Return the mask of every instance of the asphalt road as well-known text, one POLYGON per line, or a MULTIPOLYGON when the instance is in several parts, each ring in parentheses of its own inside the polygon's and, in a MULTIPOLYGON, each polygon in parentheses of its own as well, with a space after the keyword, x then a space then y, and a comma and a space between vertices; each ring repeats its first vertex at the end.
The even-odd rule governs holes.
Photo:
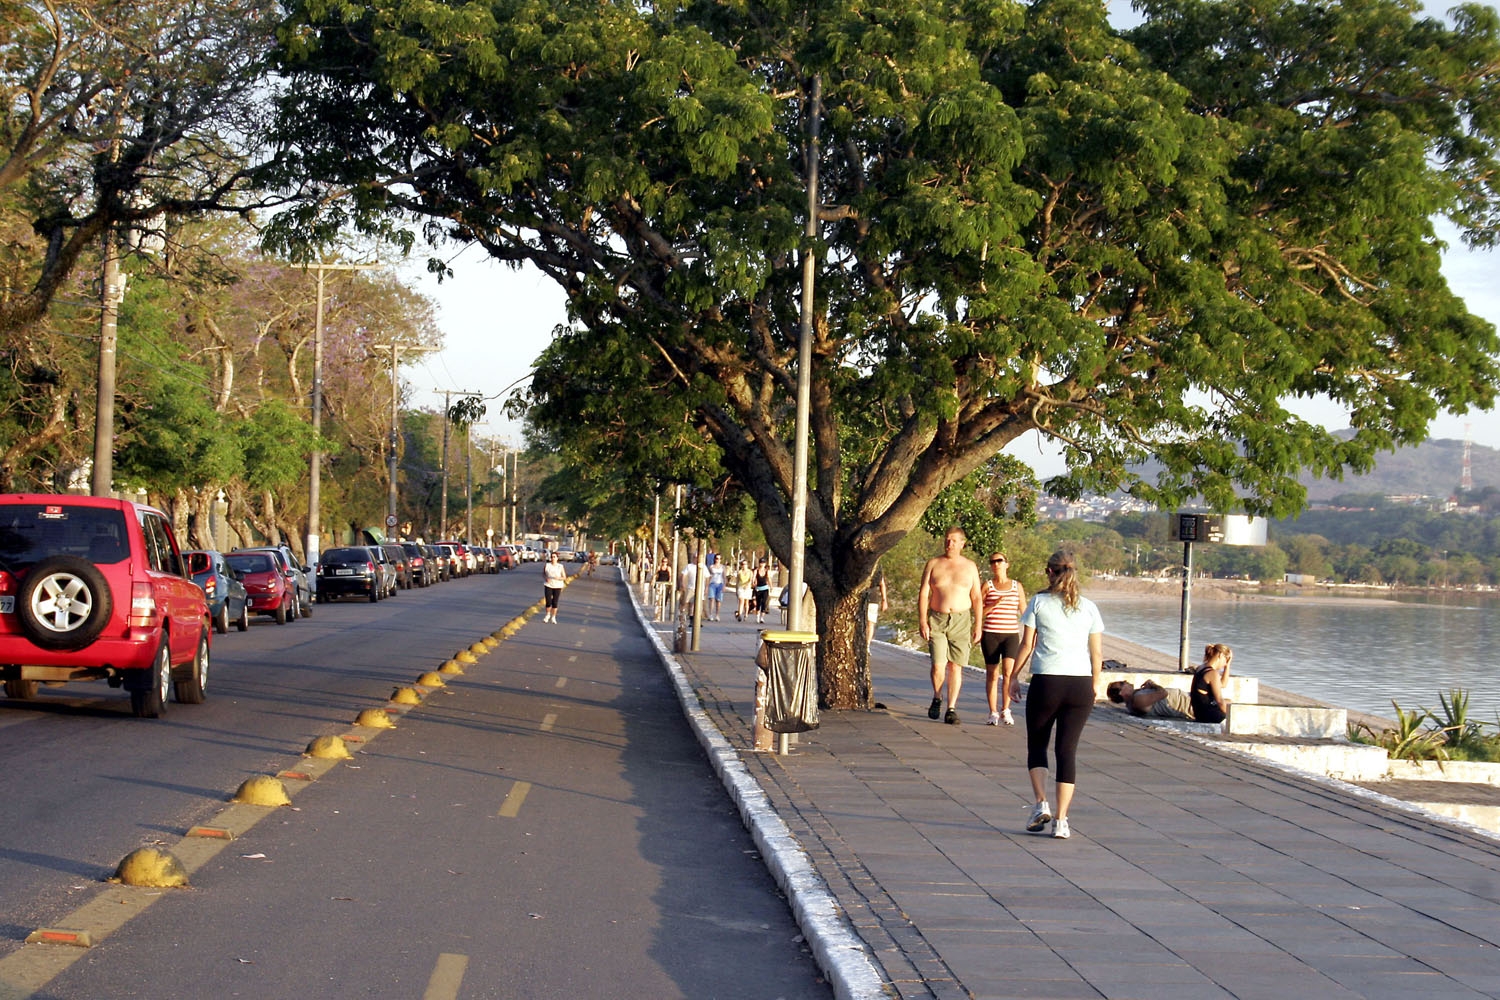
POLYGON ((0 998, 403 997, 557 997, 822 998, 830 995, 739 819, 686 727, 660 665, 630 621, 621 585, 603 576, 575 582, 564 594, 560 625, 532 622, 367 743, 351 745, 355 758, 294 789, 293 805, 271 811, 195 870, 188 889, 105 888, 102 884, 125 854, 142 845, 175 846, 193 824, 213 824, 244 779, 299 767, 301 750, 316 736, 350 731, 356 715, 520 613, 540 596, 540 572, 532 565, 509 573, 459 580, 382 602, 318 605, 311 619, 216 637, 207 703, 171 706, 164 720, 133 720, 124 694, 91 684, 56 689, 29 703, 0 703, 0 998), (110 892, 132 916, 86 949, 20 943, 37 928, 77 926, 110 892), (43 988, 30 983, 26 957, 64 955, 43 988))

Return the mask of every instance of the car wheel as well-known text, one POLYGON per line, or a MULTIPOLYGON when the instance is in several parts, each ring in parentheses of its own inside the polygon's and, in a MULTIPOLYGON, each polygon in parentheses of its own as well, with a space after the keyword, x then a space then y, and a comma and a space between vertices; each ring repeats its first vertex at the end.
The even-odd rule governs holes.
POLYGON ((301 618, 310 618, 314 610, 312 606, 314 599, 311 594, 309 600, 299 600, 299 607, 301 618))
POLYGON ((369 592, 368 597, 369 603, 376 603, 379 599, 379 589, 376 584, 372 583, 369 592))
POLYGON ((288 619, 288 602, 284 600, 281 604, 278 605, 274 612, 274 620, 279 625, 283 625, 287 623, 288 619))
POLYGON ((38 680, 14 679, 4 681, 4 690, 6 697, 18 700, 30 700, 36 696, 38 689, 38 680))
POLYGON ((219 634, 227 634, 229 627, 229 618, 227 599, 213 619, 214 629, 219 634))
POLYGON ((148 688, 143 690, 134 690, 130 692, 133 716, 140 718, 158 718, 164 715, 171 686, 171 671, 170 656, 167 636, 163 634, 156 658, 150 670, 152 674, 148 688))
POLYGON ((237 630, 243 632, 248 630, 250 622, 250 614, 248 600, 242 606, 241 614, 235 622, 237 630))
POLYGON ((45 649, 63 651, 81 649, 95 640, 108 622, 112 609, 112 596, 105 578, 92 563, 74 556, 58 555, 39 561, 28 575, 17 597, 16 603, 21 631, 36 645, 45 649))
POLYGON ((190 672, 188 676, 174 681, 174 696, 177 702, 185 704, 199 704, 204 703, 210 663, 210 645, 206 629, 201 635, 193 659, 188 666, 190 672))

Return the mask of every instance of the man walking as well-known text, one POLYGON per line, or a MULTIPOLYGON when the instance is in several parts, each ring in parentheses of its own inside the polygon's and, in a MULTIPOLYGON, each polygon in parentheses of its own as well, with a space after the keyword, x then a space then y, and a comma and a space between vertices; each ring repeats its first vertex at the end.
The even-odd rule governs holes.
POLYGON ((928 641, 931 661, 931 679, 934 696, 928 712, 929 718, 936 720, 942 713, 944 684, 947 689, 947 710, 942 719, 946 724, 958 724, 956 705, 962 683, 962 673, 973 645, 979 641, 982 619, 975 611, 981 603, 981 584, 977 566, 962 554, 967 537, 960 527, 952 526, 944 534, 944 555, 929 559, 924 567, 919 594, 918 616, 922 638, 928 641))

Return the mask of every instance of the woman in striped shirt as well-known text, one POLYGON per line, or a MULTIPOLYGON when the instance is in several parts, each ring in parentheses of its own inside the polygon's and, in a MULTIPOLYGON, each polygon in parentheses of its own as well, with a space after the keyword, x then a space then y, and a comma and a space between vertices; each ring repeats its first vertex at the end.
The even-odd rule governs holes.
POLYGON ((1008 577, 1008 559, 1003 553, 995 552, 988 557, 991 576, 982 586, 983 619, 981 644, 986 674, 986 693, 990 712, 987 725, 1014 725, 1011 707, 1012 700, 1019 700, 1019 686, 1016 674, 1016 658, 1020 648, 1020 613, 1025 604, 1024 590, 1019 582, 1008 577))

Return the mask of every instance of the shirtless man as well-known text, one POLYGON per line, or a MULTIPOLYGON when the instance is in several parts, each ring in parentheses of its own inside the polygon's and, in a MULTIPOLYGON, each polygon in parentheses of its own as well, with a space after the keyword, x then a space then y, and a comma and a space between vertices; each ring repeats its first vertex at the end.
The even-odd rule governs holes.
POLYGON ((962 673, 973 645, 981 639, 982 617, 974 613, 981 603, 981 581, 976 565, 961 554, 967 537, 961 528, 953 526, 944 535, 944 555, 927 560, 920 585, 918 613, 922 638, 928 641, 931 660, 931 679, 934 696, 928 712, 929 718, 937 720, 942 712, 944 683, 948 694, 948 707, 943 719, 946 724, 957 724, 959 720, 955 709, 962 682, 962 673))

